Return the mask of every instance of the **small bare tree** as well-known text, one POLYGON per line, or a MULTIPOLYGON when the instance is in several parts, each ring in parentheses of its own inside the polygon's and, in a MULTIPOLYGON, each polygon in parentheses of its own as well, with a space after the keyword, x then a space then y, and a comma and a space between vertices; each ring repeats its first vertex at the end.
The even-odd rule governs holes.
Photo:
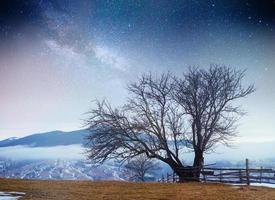
POLYGON ((146 156, 147 155, 142 154, 142 155, 136 157, 130 160, 128 160, 124 167, 126 170, 127 176, 128 176, 130 181, 142 181, 142 182, 146 181, 146 176, 154 176, 156 171, 160 169, 160 168, 156 162, 146 156))
POLYGON ((176 79, 174 98, 182 107, 188 117, 190 131, 185 134, 186 140, 190 142, 190 146, 194 151, 194 159, 193 166, 195 169, 195 178, 199 179, 200 172, 204 162, 204 152, 212 150, 215 144, 220 143, 228 144, 231 138, 236 135, 236 123, 235 123, 244 112, 240 108, 234 104, 237 99, 243 98, 255 91, 253 84, 245 88, 242 84, 244 76, 244 71, 240 71, 217 65, 213 65, 208 69, 190 68, 188 72, 184 74, 182 79, 176 79))

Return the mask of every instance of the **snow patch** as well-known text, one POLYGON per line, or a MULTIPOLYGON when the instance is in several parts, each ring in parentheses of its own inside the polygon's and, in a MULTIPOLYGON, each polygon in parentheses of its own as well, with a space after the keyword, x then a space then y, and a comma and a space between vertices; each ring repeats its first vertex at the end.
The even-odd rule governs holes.
POLYGON ((22 192, 0 192, 0 200, 16 200, 23 196, 24 195, 26 194, 22 192))
POLYGON ((251 186, 257 186, 264 187, 275 188, 275 184, 261 183, 252 183, 251 186))

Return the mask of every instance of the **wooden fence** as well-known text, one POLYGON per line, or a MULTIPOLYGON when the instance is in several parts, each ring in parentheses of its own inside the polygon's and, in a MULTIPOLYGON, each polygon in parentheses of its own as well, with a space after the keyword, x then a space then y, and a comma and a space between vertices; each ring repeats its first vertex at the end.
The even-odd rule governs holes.
MULTIPOLYGON (((208 167, 206 166, 201 170, 200 181, 207 182, 219 182, 223 183, 240 184, 245 184, 249 185, 252 183, 264 183, 275 184, 275 169, 267 169, 262 167, 260 168, 249 168, 249 161, 247 158, 245 168, 218 168, 208 167)), ((179 177, 174 173, 170 174, 168 172, 165 176, 163 175, 160 181, 160 182, 164 182, 168 183, 177 182, 179 181, 179 177)), ((189 173, 192 168, 189 168, 189 173)), ((187 169, 182 169, 185 170, 187 169)))

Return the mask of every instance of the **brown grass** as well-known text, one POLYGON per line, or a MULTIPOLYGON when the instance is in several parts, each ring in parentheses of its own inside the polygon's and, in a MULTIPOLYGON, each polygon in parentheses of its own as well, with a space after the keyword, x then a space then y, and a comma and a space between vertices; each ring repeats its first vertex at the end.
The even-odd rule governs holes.
POLYGON ((258 200, 275 200, 275 189, 260 187, 245 187, 247 186, 236 187, 220 184, 191 183, 175 184, 149 183, 134 183, 110 181, 95 182, 89 181, 47 181, 4 179, 0 179, 0 191, 11 191, 24 192, 27 194, 21 199, 24 200, 30 199, 35 200, 44 200, 48 199, 63 200, 108 200, 106 199, 115 200, 146 200, 144 199, 153 200, 201 200, 199 199, 208 200, 212 199, 225 200, 240 200, 245 199, 258 200))

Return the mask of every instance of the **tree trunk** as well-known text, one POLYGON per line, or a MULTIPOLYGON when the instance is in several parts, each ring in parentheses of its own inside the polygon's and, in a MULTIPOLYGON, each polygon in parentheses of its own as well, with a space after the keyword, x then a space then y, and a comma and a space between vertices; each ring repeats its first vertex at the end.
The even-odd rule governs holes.
POLYGON ((174 171, 179 177, 179 182, 183 182, 194 181, 194 177, 193 168, 192 166, 187 166, 183 167, 181 169, 175 170, 174 171))
POLYGON ((179 178, 179 182, 184 182, 193 180, 194 175, 192 169, 194 168, 191 166, 185 166, 176 164, 171 162, 170 164, 169 162, 169 165, 172 169, 174 172, 175 173, 176 173, 179 178))
POLYGON ((196 181, 200 181, 200 173, 203 166, 203 155, 202 151, 196 151, 195 154, 193 166, 186 166, 180 165, 170 160, 167 162, 166 162, 177 175, 179 178, 179 182, 196 181))
POLYGON ((193 163, 194 172, 193 173, 194 180, 199 181, 200 181, 200 174, 203 167, 204 162, 203 151, 199 149, 197 150, 195 150, 195 155, 193 163))

